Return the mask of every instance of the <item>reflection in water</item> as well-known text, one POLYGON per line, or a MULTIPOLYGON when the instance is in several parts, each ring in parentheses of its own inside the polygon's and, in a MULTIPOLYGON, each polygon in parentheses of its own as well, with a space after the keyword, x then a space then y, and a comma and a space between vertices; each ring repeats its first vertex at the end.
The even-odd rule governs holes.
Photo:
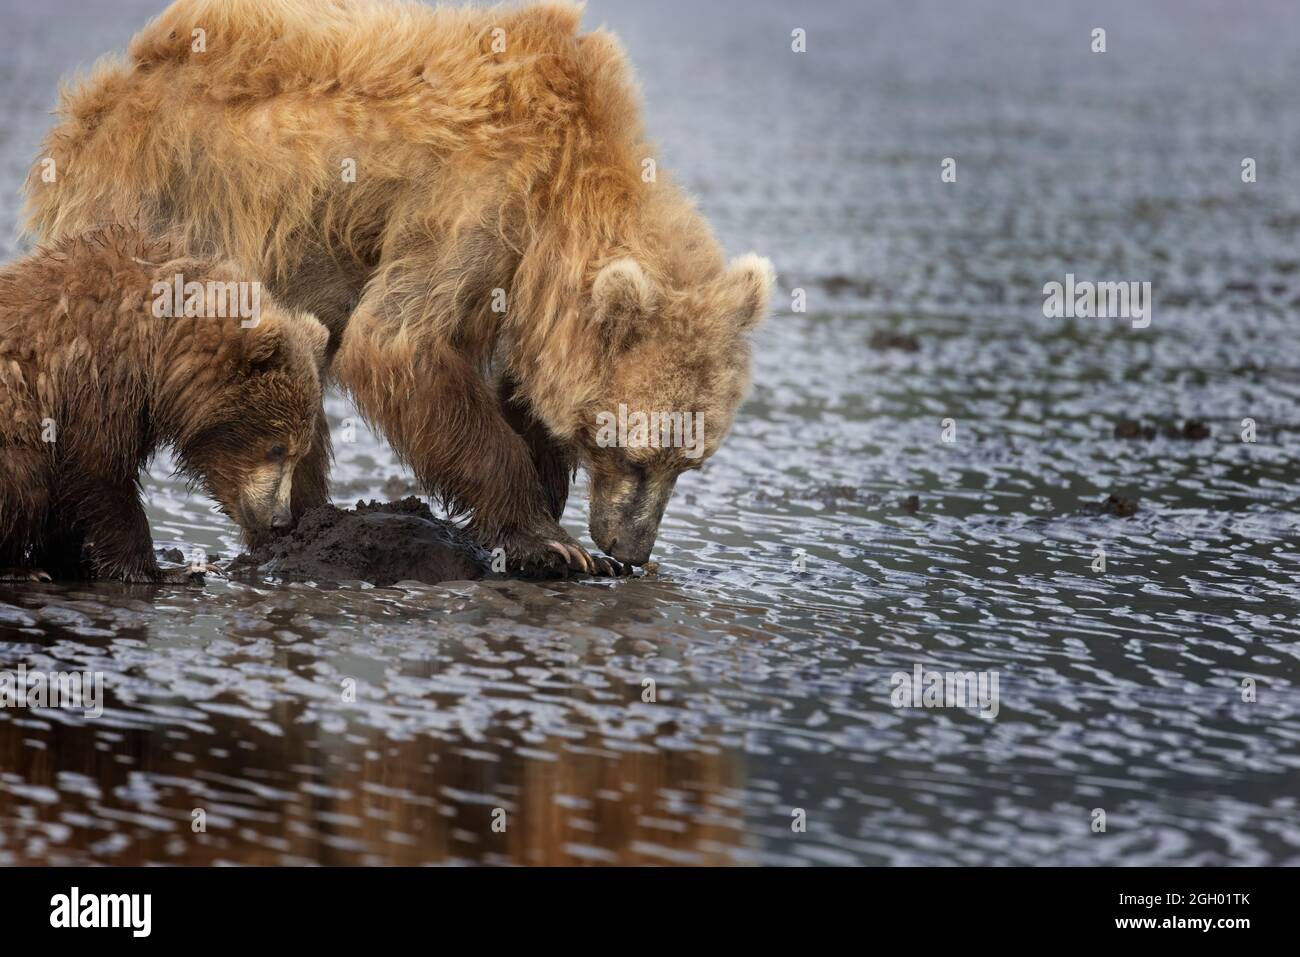
MULTIPOLYGON (((662 575, 619 582, 492 582, 391 589, 210 582, 204 591, 0 586, 0 666, 100 669, 111 700, 102 719, 0 710, 0 862, 591 862, 959 864, 1300 864, 1296 742, 1300 737, 1300 475, 1293 450, 1300 416, 1300 188, 1286 171, 1300 150, 1300 61, 1285 42, 1300 15, 1292 2, 1263 2, 1229 19, 1212 0, 1101 3, 1073 10, 1029 0, 966 4, 722 2, 607 2, 586 15, 619 31, 638 66, 665 164, 698 196, 730 252, 758 249, 780 270, 777 312, 757 340, 755 390, 718 456, 680 482, 656 548, 662 575), (1153 323, 1045 318, 1042 287, 1067 276, 1152 282, 1153 323), (998 673, 999 716, 890 707, 891 674, 916 668, 998 673), (1137 503, 1131 518, 1089 508, 1113 493, 1137 503), (1089 52, 1095 22, 1107 24, 1111 52, 1089 52), (792 27, 807 29, 808 53, 787 53, 792 27), (1258 182, 1241 182, 1242 156, 1258 160, 1258 182), (940 180, 943 158, 957 159, 957 182, 940 180), (1091 832, 1093 808, 1107 811, 1106 834, 1091 832), (207 833, 191 831, 193 809, 207 810, 207 833), (807 312, 790 311, 794 288, 807 292, 807 312)), ((58 75, 124 42, 159 0, 78 1, 89 29, 57 26, 38 4, 4 11, 11 38, 0 53, 0 222, 15 222, 14 195, 46 125, 58 75)), ((335 501, 406 495, 410 478, 385 446, 334 396, 335 501)), ((161 460, 148 487, 157 543, 234 555, 234 530, 171 478, 161 460)), ((585 490, 577 488, 564 522, 583 534, 585 490)))
MULTIPOLYGON (((198 751, 192 732, 153 734, 138 729, 112 731, 51 723, 39 728, 10 726, 0 736, 0 760, 24 785, 0 788, 0 816, 10 823, 0 851, 3 864, 420 864, 444 862, 539 864, 736 863, 741 840, 738 799, 728 788, 737 771, 717 752, 685 753, 643 745, 632 750, 611 749, 592 739, 548 739, 528 747, 502 728, 477 741, 429 737, 394 741, 372 729, 311 739, 299 728, 283 736, 224 715, 206 720, 203 732, 224 743, 198 751)), ((283 703, 269 715, 292 726, 300 709, 283 703)))
MULTIPOLYGON (((0 722, 0 864, 63 863, 417 864, 447 862, 540 864, 735 863, 744 860, 738 758, 715 747, 673 747, 674 720, 612 704, 625 718, 604 737, 575 729, 546 731, 546 713, 579 701, 539 669, 530 700, 516 702, 509 682, 473 673, 500 669, 405 658, 389 683, 405 696, 397 708, 386 705, 337 648, 322 658, 298 649, 290 615, 271 610, 263 623, 275 646, 239 653, 228 663, 237 674, 210 685, 206 654, 159 649, 172 691, 134 668, 107 674, 110 693, 102 720, 90 722, 75 712, 29 711, 0 722), (418 734, 401 722, 425 709, 441 714, 418 734), (482 697, 455 715, 457 687, 474 689, 482 697), (304 697, 284 695, 290 685, 304 697)), ((28 593, 7 608, 11 622, 25 606, 36 621, 77 621, 76 631, 45 623, 41 643, 52 653, 23 655, 29 666, 57 670, 100 667, 107 653, 147 668, 162 663, 150 654, 148 629, 83 617, 81 600, 45 602, 28 593), (86 640, 98 632, 112 641, 86 640)), ((482 659, 527 661, 527 643, 506 636, 482 659)), ((607 689, 606 698, 641 701, 639 684, 607 689)), ((135 588, 139 603, 147 606, 152 589, 135 588)), ((17 666, 0 657, 0 671, 17 666)))

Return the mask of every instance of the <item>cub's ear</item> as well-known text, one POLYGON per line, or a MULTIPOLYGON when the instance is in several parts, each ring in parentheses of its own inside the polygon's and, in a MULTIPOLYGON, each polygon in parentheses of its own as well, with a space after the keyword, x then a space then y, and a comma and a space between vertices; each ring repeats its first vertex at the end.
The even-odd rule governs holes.
POLYGON ((624 335, 641 320, 650 314, 654 306, 655 294, 653 283, 640 266, 631 258, 619 258, 605 265, 596 276, 593 286, 593 303, 597 320, 605 334, 611 341, 624 335))
POLYGON ((256 326, 240 331, 249 337, 245 351, 245 359, 252 373, 256 374, 266 371, 277 363, 284 341, 283 331, 277 321, 263 317, 256 326))
POLYGON ((736 299, 735 321, 740 331, 748 331, 758 326, 767 315, 772 287, 775 281, 775 270, 770 260, 750 252, 733 260, 726 273, 724 281, 730 288, 736 299))

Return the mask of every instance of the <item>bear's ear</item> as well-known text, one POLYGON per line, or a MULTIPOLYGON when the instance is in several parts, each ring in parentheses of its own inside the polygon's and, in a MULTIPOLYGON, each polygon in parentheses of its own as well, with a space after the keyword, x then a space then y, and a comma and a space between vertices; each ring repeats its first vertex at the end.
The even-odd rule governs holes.
POLYGON ((259 374, 267 371, 276 364, 283 344, 283 332, 278 323, 264 318, 256 325, 244 331, 248 338, 244 358, 252 374, 259 374))
POLYGON ((620 258, 608 263, 598 272, 593 285, 593 303, 596 317, 606 337, 615 342, 651 313, 654 305, 655 293, 653 283, 638 263, 629 258, 620 258))
POLYGON ((748 331, 760 324, 767 314, 771 291, 775 281, 775 270, 770 260, 750 252, 733 260, 726 273, 724 281, 735 298, 736 305, 734 315, 737 327, 742 331, 748 331))

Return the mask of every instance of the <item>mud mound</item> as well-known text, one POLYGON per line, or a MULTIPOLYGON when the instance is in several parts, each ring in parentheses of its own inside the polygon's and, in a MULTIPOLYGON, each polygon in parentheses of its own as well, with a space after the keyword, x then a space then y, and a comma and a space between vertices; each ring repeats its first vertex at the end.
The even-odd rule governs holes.
POLYGON ((462 529, 434 517, 425 503, 413 496, 393 503, 359 502, 354 510, 344 510, 327 504, 305 514, 292 532, 239 557, 231 568, 232 573, 255 566, 260 571, 284 578, 323 581, 363 580, 384 587, 408 579, 433 584, 445 581, 480 579, 488 568, 489 558, 462 529))

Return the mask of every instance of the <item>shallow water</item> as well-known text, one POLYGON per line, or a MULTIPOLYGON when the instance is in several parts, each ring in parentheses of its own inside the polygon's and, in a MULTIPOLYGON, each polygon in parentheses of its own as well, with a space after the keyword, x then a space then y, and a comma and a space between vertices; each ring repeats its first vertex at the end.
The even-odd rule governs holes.
MULTIPOLYGON (((638 64, 665 164, 697 195, 730 251, 770 254, 780 270, 776 315, 758 337, 754 391, 729 441, 703 472, 684 476, 659 538, 660 573, 633 581, 497 582, 390 588, 209 582, 204 590, 0 585, 0 667, 103 672, 109 701, 98 720, 70 711, 0 711, 0 863, 229 863, 1300 864, 1300 692, 1297 688, 1300 472, 1291 451, 1300 421, 1300 348, 1292 331, 1300 296, 1300 198, 1290 166, 1300 149, 1293 6, 1173 2, 1093 7, 1086 15, 1039 3, 645 4, 592 1, 585 22, 616 28, 638 64), (1152 281, 1156 308, 1149 329, 1116 319, 1044 319, 1041 286, 1069 273, 1083 279, 1152 281), (1001 700, 994 721, 965 710, 892 708, 892 674, 922 669, 997 673, 1001 700), (1120 420, 1208 423, 1208 440, 1113 438, 1120 420), (1132 518, 1087 513, 1111 492, 1139 503, 1132 518), (915 336, 915 352, 873 340, 882 331, 915 336), (1091 27, 1107 27, 1108 53, 1089 52, 1091 27), (808 30, 808 54, 789 52, 792 28, 808 30), (942 158, 957 159, 957 183, 940 182, 942 158), (1258 183, 1241 183, 1244 156, 1258 161, 1258 183), (1241 441, 1245 417, 1256 420, 1257 441, 1241 441)), ((57 77, 124 42, 155 4, 81 0, 2 14, 12 40, 0 49, 0 219, 15 219, 15 192, 45 124, 57 77)), ((406 475, 341 397, 333 398, 336 502, 405 494, 406 475)), ((235 531, 159 463, 148 488, 157 543, 234 555, 235 531)), ((582 487, 565 520, 586 538, 582 487)))

